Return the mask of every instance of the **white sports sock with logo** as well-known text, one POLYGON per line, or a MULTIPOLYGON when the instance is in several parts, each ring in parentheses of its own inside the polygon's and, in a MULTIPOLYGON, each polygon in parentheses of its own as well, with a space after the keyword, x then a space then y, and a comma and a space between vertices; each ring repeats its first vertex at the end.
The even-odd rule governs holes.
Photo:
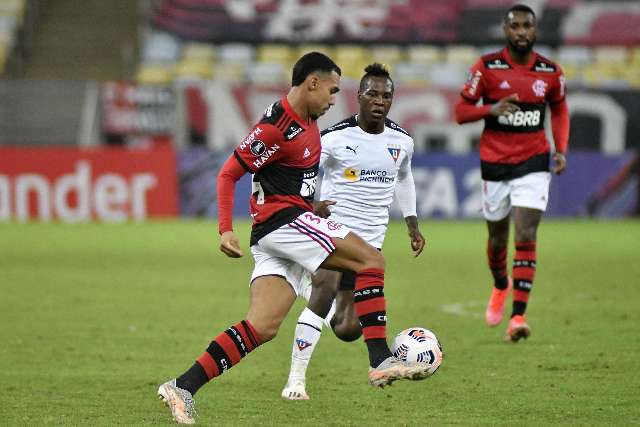
POLYGON ((324 325, 331 329, 332 329, 331 321, 336 311, 336 302, 335 298, 332 302, 332 303, 331 307, 327 315, 323 320, 324 325))
POLYGON ((305 382, 307 368, 312 354, 321 336, 322 326, 324 319, 313 312, 309 308, 305 308, 299 317, 295 332, 294 340, 292 350, 292 360, 288 383, 291 385, 296 382, 305 382))

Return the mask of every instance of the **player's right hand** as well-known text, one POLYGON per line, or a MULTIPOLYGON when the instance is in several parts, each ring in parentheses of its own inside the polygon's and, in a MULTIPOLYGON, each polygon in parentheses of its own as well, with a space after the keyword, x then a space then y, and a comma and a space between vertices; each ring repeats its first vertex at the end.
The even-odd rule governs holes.
POLYGON ((219 249, 227 256, 233 258, 238 258, 243 256, 243 253, 240 247, 238 238, 235 235, 233 231, 227 231, 222 234, 221 237, 219 249))
POLYGON ((337 204, 335 203, 337 202, 330 200, 322 200, 324 201, 319 201, 314 203, 314 213, 318 216, 322 218, 327 218, 331 215, 331 211, 329 210, 329 206, 337 204))
POLYGON ((512 114, 520 110, 520 107, 515 103, 518 99, 518 95, 515 93, 501 99, 491 107, 490 112, 491 116, 498 117, 504 115, 512 114))

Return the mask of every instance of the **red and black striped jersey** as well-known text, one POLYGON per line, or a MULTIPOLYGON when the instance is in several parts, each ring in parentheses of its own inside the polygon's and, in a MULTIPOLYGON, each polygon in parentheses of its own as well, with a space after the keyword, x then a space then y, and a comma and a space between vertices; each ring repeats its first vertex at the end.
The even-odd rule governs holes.
POLYGON ((251 245, 263 236, 289 222, 304 211, 313 211, 312 203, 314 199, 320 159, 321 147, 319 130, 315 121, 308 123, 300 118, 291 107, 285 97, 267 108, 262 118, 234 151, 234 156, 247 171, 253 174, 252 193, 250 200, 250 211, 253 221, 251 245))
POLYGON ((548 167, 550 147, 544 132, 545 113, 547 104, 553 105, 563 102, 565 98, 565 81, 561 68, 552 61, 534 52, 528 64, 522 66, 512 61, 507 48, 500 51, 482 56, 472 67, 461 94, 466 100, 475 103, 481 99, 484 105, 493 104, 505 97, 514 94, 519 95, 516 103, 521 109, 515 113, 498 117, 487 117, 480 141, 480 157, 483 169, 483 176, 487 175, 496 179, 538 171, 547 171, 548 167), (523 170, 513 172, 514 165, 523 170))

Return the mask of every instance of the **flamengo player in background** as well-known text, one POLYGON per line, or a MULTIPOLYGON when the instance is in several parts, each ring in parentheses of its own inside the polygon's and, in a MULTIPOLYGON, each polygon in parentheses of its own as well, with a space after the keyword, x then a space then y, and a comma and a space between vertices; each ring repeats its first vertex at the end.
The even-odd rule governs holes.
POLYGON ((219 231, 221 235, 220 250, 229 257, 236 258, 244 256, 232 226, 232 214, 235 184, 246 172, 253 173, 253 190, 249 205, 253 222, 250 245, 255 264, 251 279, 249 309, 245 318, 216 336, 194 365, 180 376, 161 385, 157 394, 168 405, 176 422, 190 424, 195 423, 193 396, 200 387, 239 363, 243 357, 260 345, 274 338, 280 325, 294 302, 302 285, 308 283, 308 276, 320 267, 356 272, 356 290, 367 294, 355 299, 355 309, 362 325, 370 360, 369 379, 372 385, 384 386, 398 379, 423 379, 427 373, 425 368, 400 361, 392 356, 386 341, 386 305, 383 292, 385 263, 381 253, 339 223, 314 215, 312 209, 321 150, 320 134, 315 121, 335 103, 335 94, 339 91, 340 69, 331 59, 321 53, 313 52, 302 56, 293 67, 292 87, 287 96, 268 107, 263 117, 223 165, 217 179, 219 231))
MULTIPOLYGON (((380 250, 386 233, 389 217, 389 210, 395 192, 405 220, 414 255, 418 256, 424 248, 425 240, 419 230, 416 212, 416 194, 411 168, 411 159, 413 152, 413 140, 405 130, 387 118, 393 99, 394 86, 388 71, 383 65, 375 63, 366 67, 358 91, 359 113, 332 126, 322 132, 322 149, 320 164, 324 171, 321 195, 316 211, 321 216, 330 218, 347 226, 374 247, 380 250)), ((315 274, 308 305, 298 318, 292 352, 292 362, 288 382, 281 394, 287 400, 309 400, 305 389, 307 365, 320 338, 323 323, 328 323, 338 338, 344 341, 354 341, 361 336, 361 327, 353 308, 355 280, 354 273, 342 273, 321 269, 315 274)))
POLYGON ((569 116, 565 98, 565 82, 560 66, 532 51, 536 38, 536 16, 528 6, 515 5, 505 13, 503 27, 508 44, 502 51, 483 56, 472 68, 456 108, 456 119, 459 124, 484 119, 485 125, 480 142, 480 152, 482 179, 483 213, 487 221, 489 235, 487 249, 488 261, 494 280, 494 286, 485 315, 486 321, 492 327, 502 322, 505 299, 513 286, 513 309, 507 330, 506 339, 515 342, 530 335, 530 328, 525 319, 525 311, 533 283, 536 266, 536 234, 543 212, 546 208, 550 179, 549 166, 550 148, 544 132, 545 105, 550 105, 552 130, 555 146, 552 171, 558 175, 565 170, 569 131, 569 116), (511 279, 507 273, 507 248, 511 207, 514 211, 515 233, 515 252, 511 279), (484 105, 475 106, 481 97, 484 105))

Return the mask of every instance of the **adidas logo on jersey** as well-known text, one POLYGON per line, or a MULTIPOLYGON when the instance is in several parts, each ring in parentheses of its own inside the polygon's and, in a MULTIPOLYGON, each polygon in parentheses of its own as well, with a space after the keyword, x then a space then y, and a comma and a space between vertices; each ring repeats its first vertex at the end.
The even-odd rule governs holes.
POLYGON ((311 153, 310 152, 307 147, 306 149, 305 147, 304 155, 303 153, 303 158, 305 158, 309 157, 311 153))
POLYGON ((509 83, 505 80, 503 80, 501 84, 499 86, 500 89, 511 89, 511 87, 509 83))

